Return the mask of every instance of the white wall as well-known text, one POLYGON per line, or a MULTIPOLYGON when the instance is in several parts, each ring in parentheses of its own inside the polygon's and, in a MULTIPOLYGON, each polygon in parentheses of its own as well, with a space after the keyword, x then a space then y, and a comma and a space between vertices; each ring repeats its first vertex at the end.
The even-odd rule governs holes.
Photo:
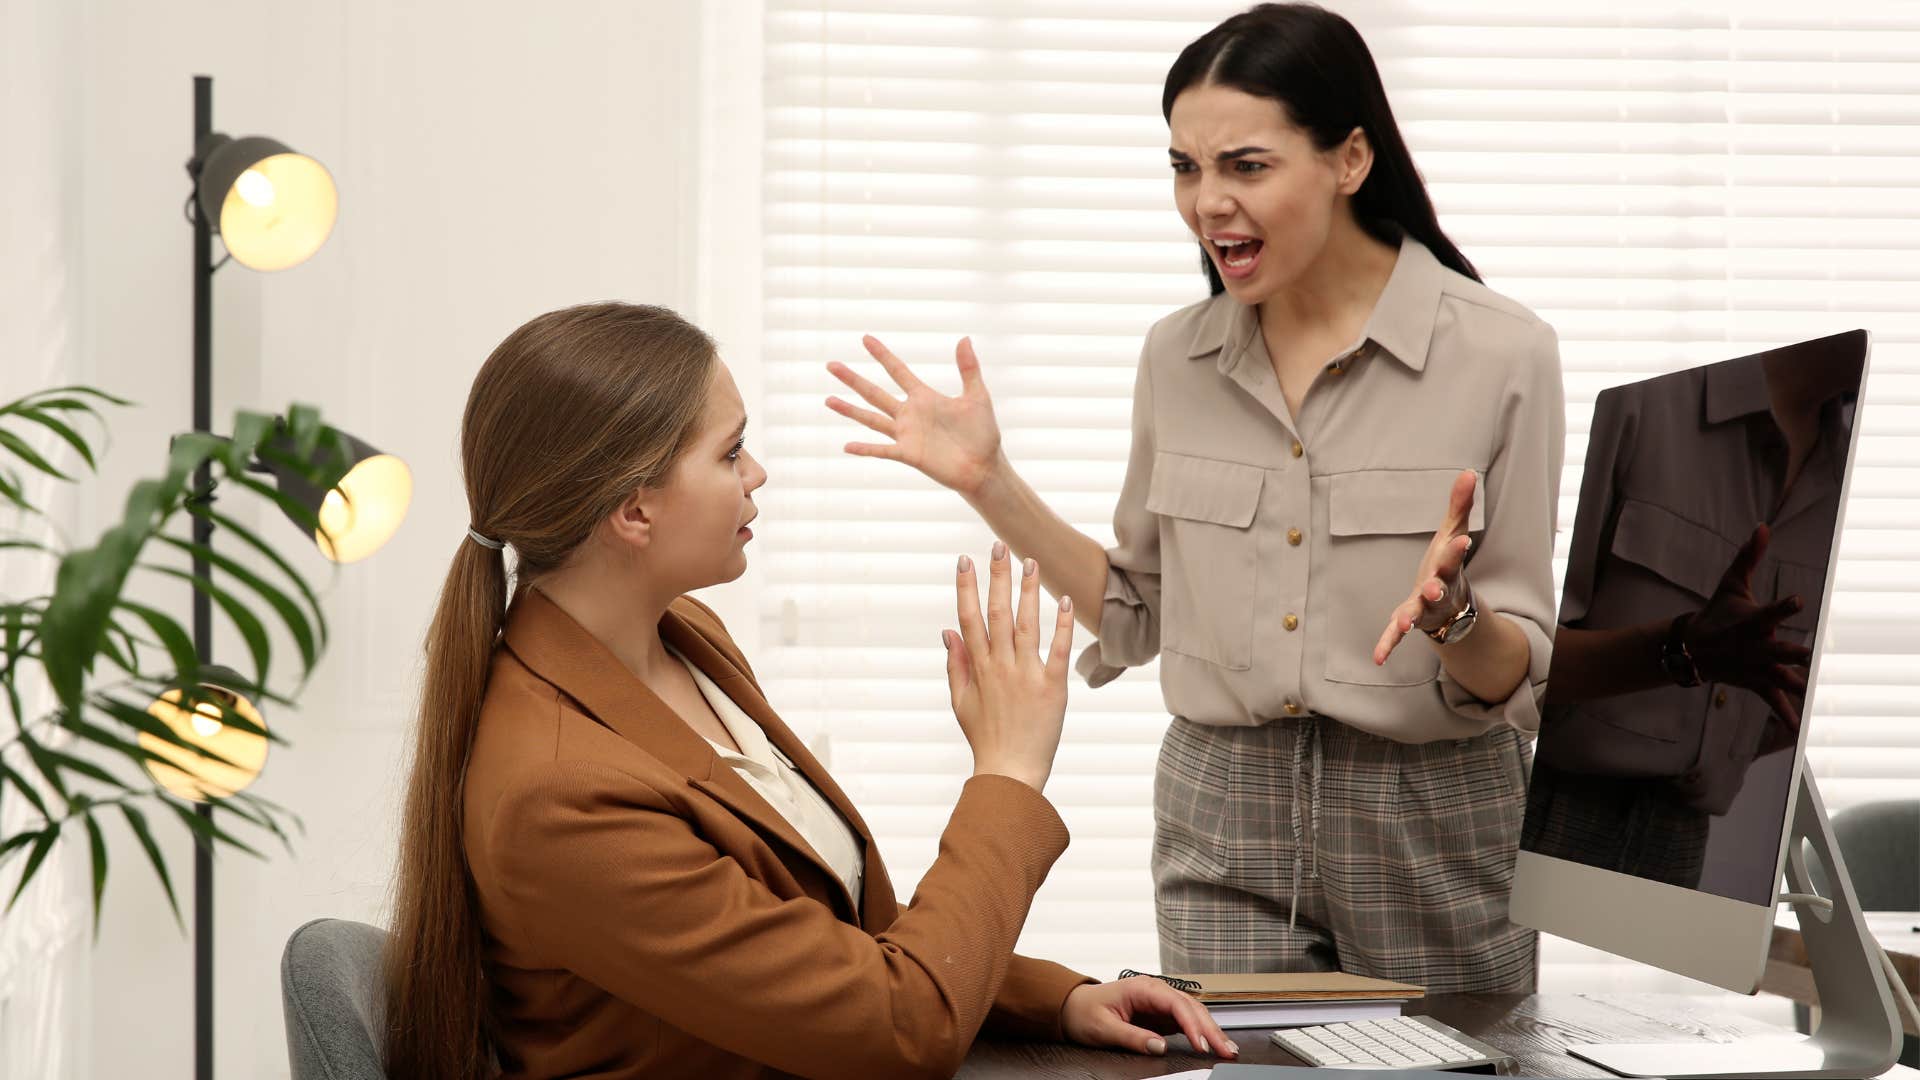
MULTIPOLYGON (((0 0, 0 144, 9 156, 0 171, 0 403, 41 388, 73 383, 81 366, 79 251, 83 220, 75 187, 81 152, 74 131, 80 112, 78 9, 55 0, 0 0)), ((0 920, 0 1077, 77 1076, 86 1070, 85 1043, 73 1034, 88 1009, 86 849, 83 842, 57 849, 12 911, 0 920)), ((77 503, 75 490, 43 476, 28 483, 29 500, 48 513, 45 519, 28 519, 0 509, 0 530, 19 530, 45 542, 74 527, 77 503)), ((0 563, 0 598, 42 594, 53 563, 11 551, 0 563)), ((38 814, 17 794, 0 799, 0 835, 39 826, 38 814)), ((52 697, 40 681, 28 677, 20 687, 28 715, 40 715, 52 697)), ((0 876, 0 902, 12 894, 22 860, 16 859, 0 876)), ((0 741, 11 736, 11 725, 0 724, 0 741)), ((49 453, 51 437, 34 440, 49 453)))
MULTIPOLYGON (((231 264, 216 275, 216 423, 223 426, 236 407, 282 408, 292 399, 316 403, 331 421, 406 459, 415 471, 415 499, 407 523, 386 550, 334 576, 310 553, 301 563, 326 583, 335 644, 295 713, 268 717, 295 745, 275 752, 255 790, 305 819, 294 855, 217 860, 217 1072, 225 1078, 286 1075, 277 964, 287 933, 318 915, 384 922, 404 742, 412 720, 420 637, 467 515, 457 470, 457 424, 471 376, 496 342, 526 318, 553 307, 605 297, 657 302, 702 315, 695 264, 703 220, 758 213, 757 203, 724 208, 696 192, 702 12, 692 3, 597 2, 542 9, 501 1, 396 5, 360 0, 321 5, 210 0, 164 5, 94 0, 82 14, 83 280, 87 377, 144 404, 121 422, 89 527, 97 529, 133 478, 153 472, 166 434, 190 424, 190 230, 183 220, 194 73, 215 75, 215 127, 231 134, 271 134, 328 164, 342 193, 339 223, 328 245, 306 266, 265 276, 231 264)), ((91 1076, 191 1076, 191 948, 128 836, 117 836, 106 920, 92 960, 91 1076)), ((190 903, 190 846, 177 835, 170 845, 184 904, 190 903)), ((733 624, 749 628, 751 608, 736 588, 715 598, 733 624)), ((234 498, 228 503, 283 540, 288 526, 234 498)), ((744 385, 757 385, 748 357, 729 352, 744 385)))

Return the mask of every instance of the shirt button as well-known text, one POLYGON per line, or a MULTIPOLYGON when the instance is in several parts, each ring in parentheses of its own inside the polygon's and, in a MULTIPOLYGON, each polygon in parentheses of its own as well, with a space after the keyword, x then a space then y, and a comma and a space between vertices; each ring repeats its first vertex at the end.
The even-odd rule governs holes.
POLYGON ((1713 701, 1715 707, 1724 707, 1727 702, 1727 695, 1724 689, 1716 690, 1713 701))
POLYGON ((1302 457, 1304 452, 1303 444, 1295 440, 1291 445, 1291 454, 1295 459, 1302 457))
POLYGON ((1292 716, 1298 716, 1301 712, 1301 708, 1299 704, 1291 700, 1284 702, 1283 708, 1287 715, 1292 716))
POLYGON ((1299 546, 1303 538, 1303 534, 1301 530, 1297 528, 1290 528, 1287 532, 1286 537, 1287 541, 1290 546, 1299 546))
POLYGON ((1296 630, 1299 624, 1299 618, 1294 614, 1289 614, 1284 617, 1283 622, 1284 628, 1290 632, 1296 630))

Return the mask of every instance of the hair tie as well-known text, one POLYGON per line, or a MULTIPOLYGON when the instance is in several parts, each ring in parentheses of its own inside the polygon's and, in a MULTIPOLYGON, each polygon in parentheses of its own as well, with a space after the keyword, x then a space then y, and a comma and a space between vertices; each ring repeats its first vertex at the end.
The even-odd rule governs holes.
POLYGON ((503 549, 506 544, 502 541, 488 538, 480 533, 474 527, 470 526, 467 530, 467 537, 474 542, 486 548, 498 551, 503 549))

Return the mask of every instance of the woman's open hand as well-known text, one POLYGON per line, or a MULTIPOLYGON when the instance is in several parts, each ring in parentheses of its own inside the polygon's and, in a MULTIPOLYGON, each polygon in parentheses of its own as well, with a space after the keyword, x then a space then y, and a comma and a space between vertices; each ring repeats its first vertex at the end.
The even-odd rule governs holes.
POLYGON ((970 499, 986 484, 1000 456, 1001 435, 970 339, 962 338, 956 348, 956 363, 963 383, 960 395, 948 396, 927 385, 901 360, 870 334, 862 342, 905 395, 904 401, 836 360, 827 369, 873 407, 864 409, 833 395, 825 399, 829 409, 861 424, 890 440, 883 443, 849 442, 844 449, 849 454, 890 459, 910 465, 942 485, 970 499))
POLYGON ((960 556, 956 579, 959 632, 943 631, 952 709, 974 753, 975 774, 992 773, 1016 778, 1042 791, 1059 745, 1067 697, 1068 660, 1073 633, 1071 597, 1060 598, 1050 648, 1044 659, 1038 651, 1039 576, 1036 562, 1027 558, 1021 571, 1017 613, 1011 602, 1013 569, 1007 545, 996 540, 992 551, 988 606, 984 622, 980 610, 976 575, 970 558, 960 556))
POLYGON ((1763 698, 1786 728, 1772 735, 1775 746, 1796 741, 1812 652, 1808 647, 1779 637, 1780 624, 1803 608, 1803 600, 1794 594, 1762 606, 1754 597, 1750 581, 1770 542, 1770 529, 1764 524, 1758 524, 1724 571, 1713 594, 1703 609, 1685 620, 1682 639, 1703 680, 1742 686, 1763 698))
POLYGON ((1455 479, 1445 514, 1416 571, 1414 588, 1407 599, 1394 609, 1372 655, 1376 665, 1384 665, 1395 647, 1417 626, 1424 630, 1441 628, 1467 605, 1468 590, 1463 569, 1466 554, 1471 545, 1468 529, 1477 483, 1475 472, 1464 469, 1455 479))

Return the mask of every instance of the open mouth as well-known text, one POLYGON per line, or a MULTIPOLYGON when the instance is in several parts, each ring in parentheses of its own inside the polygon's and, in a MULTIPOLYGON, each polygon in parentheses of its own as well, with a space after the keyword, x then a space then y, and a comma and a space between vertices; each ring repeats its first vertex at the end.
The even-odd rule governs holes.
POLYGON ((1218 262, 1223 272, 1230 276, 1239 277, 1251 272, 1257 263, 1264 245, 1262 240, 1252 238, 1210 239, 1218 262))

